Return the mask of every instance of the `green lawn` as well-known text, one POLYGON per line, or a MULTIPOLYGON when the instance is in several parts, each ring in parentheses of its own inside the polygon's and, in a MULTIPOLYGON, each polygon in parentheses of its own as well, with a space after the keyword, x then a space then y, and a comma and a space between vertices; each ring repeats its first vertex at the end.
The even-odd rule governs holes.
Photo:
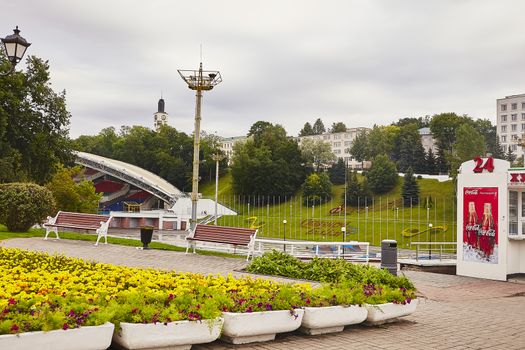
MULTIPOLYGON (((43 237, 45 236, 45 230, 41 229, 30 229, 29 232, 21 233, 9 232, 5 226, 0 225, 0 241, 5 239, 16 238, 43 237)), ((96 242, 97 238, 97 234, 65 232, 60 232, 59 235, 61 239, 66 239, 88 241, 96 242)), ((136 247, 141 247, 142 244, 139 240, 113 237, 108 237, 108 243, 136 247)), ((147 246, 152 249, 183 252, 187 249, 167 244, 157 242, 153 242, 147 246)), ((195 252, 202 255, 208 255, 241 258, 245 258, 245 257, 237 255, 225 253, 199 250, 195 252)), ((52 235, 47 239, 54 239, 52 235)))
MULTIPOLYGON (((408 248, 411 241, 456 241, 456 231, 455 200, 452 181, 440 182, 436 180, 422 179, 417 180, 420 187, 421 204, 406 208, 402 206, 401 195, 402 178, 399 178, 397 186, 386 194, 374 197, 373 202, 368 208, 347 207, 346 217, 347 229, 347 240, 367 241, 374 245, 379 245, 382 239, 396 239, 402 247, 408 248), (423 233, 407 237, 402 236, 402 230, 418 231, 423 233), (445 226, 447 231, 427 229, 430 222, 434 226, 445 226), (431 200, 427 210, 426 200, 430 196, 431 200)), ((330 214, 330 210, 343 205, 344 184, 333 186, 332 197, 328 202, 315 206, 302 204, 299 191, 294 197, 234 196, 231 187, 231 175, 227 174, 219 179, 219 202, 239 212, 238 216, 223 216, 218 221, 219 225, 259 228, 259 237, 269 237, 308 240, 333 241, 343 241, 343 235, 341 229, 345 222, 344 211, 330 214), (283 219, 287 219, 287 225, 283 224, 283 219)), ((213 181, 202 185, 200 190, 204 197, 213 199, 215 194, 215 182, 213 181)))

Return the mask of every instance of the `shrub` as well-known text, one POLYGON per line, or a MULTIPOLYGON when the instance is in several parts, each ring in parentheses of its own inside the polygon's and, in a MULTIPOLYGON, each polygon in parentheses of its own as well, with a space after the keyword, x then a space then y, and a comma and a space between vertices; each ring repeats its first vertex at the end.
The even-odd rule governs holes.
POLYGON ((327 174, 325 173, 312 173, 306 180, 303 185, 303 191, 304 203, 314 204, 319 204, 329 200, 331 197, 332 188, 332 184, 327 174))
POLYGON ((389 191, 394 188, 396 184, 398 179, 398 175, 396 170, 395 165, 386 155, 380 155, 375 158, 369 171, 366 176, 371 190, 376 194, 380 194, 385 193, 389 191))
POLYGON ((26 232, 32 226, 43 221, 49 215, 53 214, 55 206, 55 201, 51 192, 44 187, 30 183, 9 183, 0 185, 0 203, 3 203, 0 207, 0 223, 6 225, 9 231, 16 232, 26 232))

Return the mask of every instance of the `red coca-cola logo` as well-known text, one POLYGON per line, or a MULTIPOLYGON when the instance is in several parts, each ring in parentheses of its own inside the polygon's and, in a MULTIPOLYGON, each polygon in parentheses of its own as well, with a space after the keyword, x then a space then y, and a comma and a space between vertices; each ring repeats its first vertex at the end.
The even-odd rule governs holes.
POLYGON ((465 194, 470 195, 478 195, 478 189, 475 189, 471 190, 465 190, 465 194))

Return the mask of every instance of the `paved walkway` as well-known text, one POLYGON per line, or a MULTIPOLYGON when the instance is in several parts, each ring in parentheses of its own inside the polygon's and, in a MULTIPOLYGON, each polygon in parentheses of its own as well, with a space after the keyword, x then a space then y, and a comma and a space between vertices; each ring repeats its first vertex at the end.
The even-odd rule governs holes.
MULTIPOLYGON (((229 345, 219 341, 206 345, 193 346, 193 350, 216 349, 251 349, 266 350, 289 349, 389 349, 395 350, 420 349, 489 349, 494 350, 525 349, 525 284, 492 281, 456 276, 443 275, 413 271, 406 271, 406 275, 414 281, 421 295, 418 312, 395 323, 377 327, 356 326, 348 327, 341 333, 319 336, 306 336, 295 333, 280 335, 272 342, 238 346, 229 345)), ((101 245, 97 247, 88 242, 65 240, 52 240, 44 241, 38 237, 28 239, 12 239, 0 242, 0 246, 13 247, 42 251, 121 265, 140 267, 152 267, 182 271, 223 274, 232 272, 236 275, 244 275, 239 271, 245 264, 245 260, 153 250, 140 251, 132 247, 113 245, 101 245)))

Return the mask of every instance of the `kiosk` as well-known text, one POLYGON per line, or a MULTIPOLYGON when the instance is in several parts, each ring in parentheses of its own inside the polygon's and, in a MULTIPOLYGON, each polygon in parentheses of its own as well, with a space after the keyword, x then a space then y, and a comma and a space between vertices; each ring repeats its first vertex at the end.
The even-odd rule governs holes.
POLYGON ((499 280, 506 280, 509 275, 521 274, 525 273, 525 168, 510 168, 510 162, 490 157, 478 158, 465 162, 460 167, 457 179, 457 275, 499 280))

